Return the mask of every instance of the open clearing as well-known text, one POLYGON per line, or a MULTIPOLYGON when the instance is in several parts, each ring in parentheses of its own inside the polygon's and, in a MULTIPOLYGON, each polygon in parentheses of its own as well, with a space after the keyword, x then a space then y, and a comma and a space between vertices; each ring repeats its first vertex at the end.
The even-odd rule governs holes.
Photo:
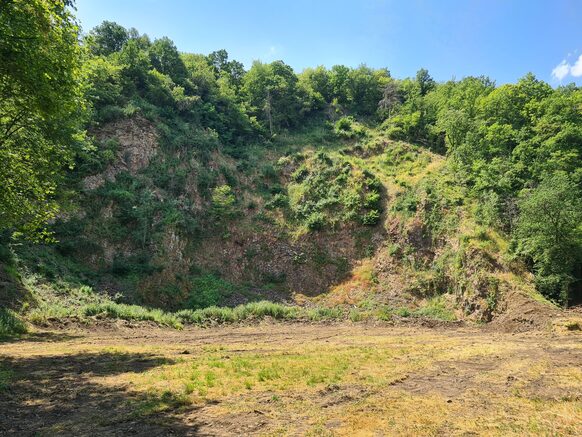
POLYGON ((0 343, 0 435, 13 435, 367 435, 582 435, 582 336, 579 332, 563 333, 535 332, 511 334, 476 328, 458 327, 436 328, 350 324, 266 324, 177 331, 150 327, 40 332, 27 338, 0 343))

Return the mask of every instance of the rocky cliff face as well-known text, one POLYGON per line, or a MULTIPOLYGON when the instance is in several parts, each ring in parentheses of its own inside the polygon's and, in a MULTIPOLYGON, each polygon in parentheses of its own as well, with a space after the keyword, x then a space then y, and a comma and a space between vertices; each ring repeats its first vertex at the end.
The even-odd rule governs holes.
POLYGON ((159 147, 158 140, 158 135, 153 123, 138 115, 131 118, 117 120, 97 129, 93 134, 98 143, 104 143, 108 141, 117 141, 118 148, 114 162, 102 173, 86 177, 83 181, 83 187, 87 190, 93 190, 102 186, 107 181, 113 182, 119 173, 126 171, 135 176, 139 171, 147 167, 153 158, 157 155, 159 147))
MULTIPOLYGON (((111 122, 93 132, 100 144, 116 142, 115 157, 103 172, 83 179, 82 184, 89 194, 81 203, 81 209, 94 212, 79 215, 84 241, 90 241, 89 249, 77 253, 77 257, 101 276, 99 285, 106 291, 123 293, 149 305, 175 308, 185 304, 198 291, 193 284, 200 275, 211 275, 236 286, 270 298, 301 301, 318 297, 331 305, 354 305, 371 299, 378 303, 394 306, 412 306, 435 295, 446 293, 461 315, 488 322, 505 307, 504 296, 519 291, 514 278, 530 283, 500 257, 500 250, 489 236, 474 237, 477 227, 448 190, 455 186, 442 171, 444 159, 423 149, 384 140, 374 142, 374 147, 363 148, 358 142, 345 146, 339 170, 363 175, 373 171, 382 182, 381 217, 377 225, 365 226, 358 222, 338 221, 330 228, 310 231, 297 225, 288 210, 267 207, 274 193, 286 193, 291 183, 297 190, 298 171, 304 171, 307 154, 302 154, 297 164, 285 152, 272 150, 252 166, 228 156, 220 148, 193 154, 184 149, 164 150, 154 124, 142 116, 111 122), (213 204, 212 188, 231 184, 237 205, 233 216, 220 217, 213 204)), ((237 303, 246 298, 244 293, 230 300, 237 303)))

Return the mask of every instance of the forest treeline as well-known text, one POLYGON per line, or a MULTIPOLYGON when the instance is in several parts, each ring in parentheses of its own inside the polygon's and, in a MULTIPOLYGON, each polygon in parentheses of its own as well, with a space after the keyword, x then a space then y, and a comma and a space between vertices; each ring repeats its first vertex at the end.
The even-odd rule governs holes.
POLYGON ((152 39, 136 31, 108 21, 83 34, 74 16, 72 0, 1 0, 0 11, 0 230, 9 238, 51 239, 49 222, 57 216, 60 202, 75 194, 67 182, 71 174, 88 174, 106 166, 114 157, 110 150, 95 147, 86 132, 93 127, 138 113, 147 118, 165 120, 159 136, 173 147, 224 147, 235 157, 247 144, 261 142, 266 148, 277 135, 315 121, 331 125, 348 137, 357 138, 360 133, 354 120, 385 132, 389 138, 414 143, 446 156, 458 184, 464 186, 477 207, 475 214, 483 225, 493 227, 508 237, 512 256, 524 260, 536 276, 536 286, 545 296, 565 304, 571 291, 580 289, 582 263, 582 90, 574 84, 554 88, 529 73, 513 84, 498 85, 484 75, 437 83, 424 68, 411 78, 394 79, 387 68, 320 66, 298 72, 282 61, 266 62, 256 61, 247 69, 223 50, 206 55, 180 52, 169 38, 152 39))

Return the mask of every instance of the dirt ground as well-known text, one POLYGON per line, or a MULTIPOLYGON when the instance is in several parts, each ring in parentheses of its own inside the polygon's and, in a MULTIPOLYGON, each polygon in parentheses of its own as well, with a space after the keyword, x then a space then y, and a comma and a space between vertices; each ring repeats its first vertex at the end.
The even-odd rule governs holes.
POLYGON ((24 339, 0 342, 0 435, 142 435, 146 436, 189 435, 211 436, 266 435, 582 435, 582 335, 579 330, 541 331, 512 334, 476 327, 377 326, 361 324, 287 324, 265 323, 254 326, 235 326, 204 329, 167 330, 142 326, 138 329, 120 325, 106 329, 76 329, 37 332, 24 339))

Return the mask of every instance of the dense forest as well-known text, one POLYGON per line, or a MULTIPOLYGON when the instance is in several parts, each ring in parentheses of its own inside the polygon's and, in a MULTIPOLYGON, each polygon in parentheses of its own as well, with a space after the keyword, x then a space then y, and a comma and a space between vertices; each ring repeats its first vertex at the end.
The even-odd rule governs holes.
MULTIPOLYGON (((534 287, 547 299, 563 306, 582 300, 582 89, 573 84, 555 88, 528 73, 515 83, 499 85, 485 76, 438 82, 423 68, 412 78, 393 78, 388 68, 320 66, 297 72, 283 61, 253 63, 248 69, 222 50, 205 55, 180 52, 169 38, 154 39, 108 20, 84 33, 75 20, 72 1, 40 0, 0 1, 0 199, 1 261, 7 276, 39 275, 34 283, 85 284, 128 302, 175 309, 224 304, 233 291, 265 297, 275 290, 323 292, 346 276, 356 261, 376 256, 381 245, 402 266, 419 271, 417 286, 434 295, 475 287, 475 281, 461 281, 453 269, 469 271, 470 262, 460 254, 451 239, 469 231, 496 246, 491 266, 508 265, 508 271, 534 274, 534 287), (283 242, 303 242, 286 258, 269 252, 267 256, 298 268, 310 263, 328 279, 306 283, 271 264, 254 275, 223 263, 239 245, 248 259, 283 242), (404 227, 420 220, 420 244, 402 243, 391 228, 404 227), (128 149, 132 136, 144 136, 141 148, 128 149), (345 243, 354 247, 353 252, 342 252, 345 243)), ((495 298, 490 277, 486 299, 495 298)), ((382 280, 374 273, 371 283, 382 287, 382 280)))

